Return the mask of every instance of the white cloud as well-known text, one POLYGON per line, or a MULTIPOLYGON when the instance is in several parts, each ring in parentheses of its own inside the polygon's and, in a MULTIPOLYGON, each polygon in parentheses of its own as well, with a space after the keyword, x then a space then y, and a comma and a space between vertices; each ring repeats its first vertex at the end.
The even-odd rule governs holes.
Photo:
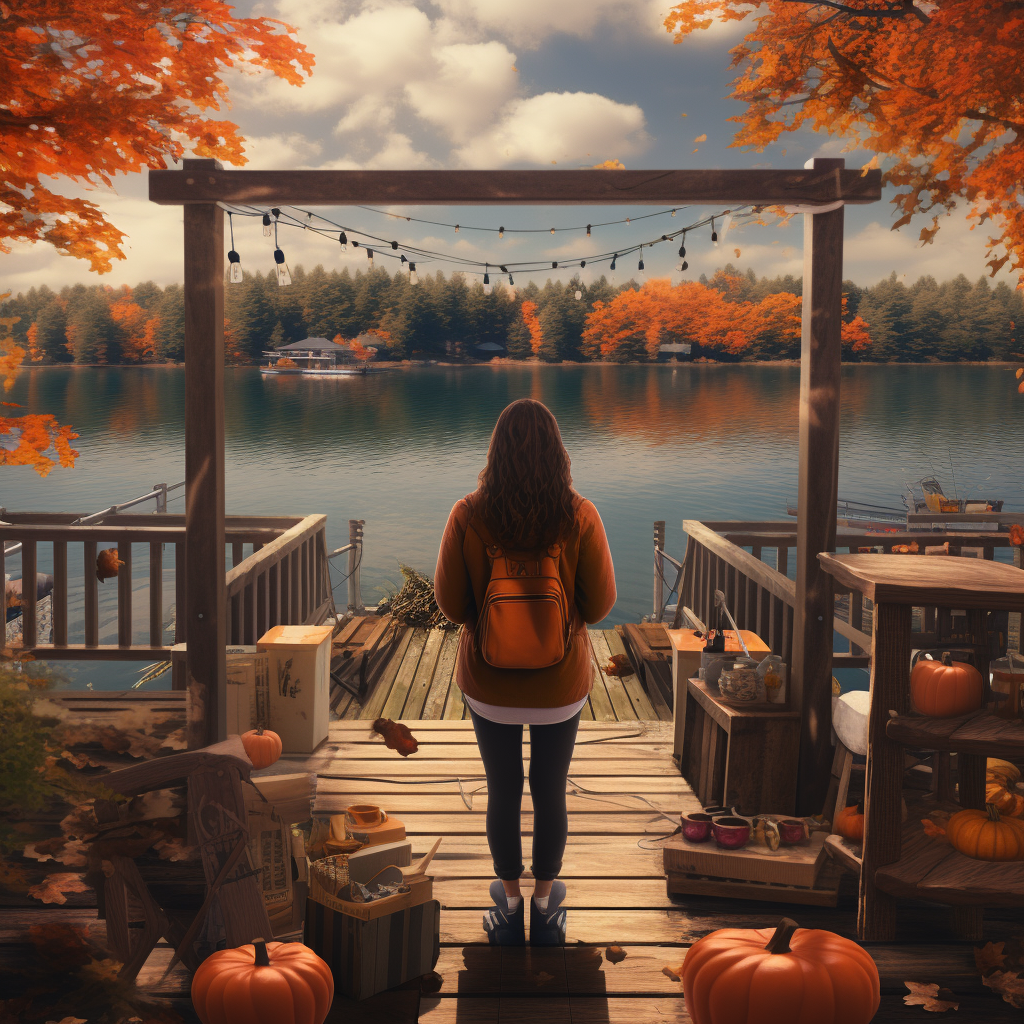
POLYGON ((286 169, 307 166, 309 158, 319 155, 322 149, 320 144, 297 132, 281 134, 265 136, 249 136, 245 137, 244 155, 247 159, 246 164, 226 165, 248 170, 277 169, 286 169))
POLYGON ((481 132, 454 153, 460 164, 470 167, 489 167, 520 163, 547 164, 585 161, 590 165, 614 158, 621 159, 639 151, 648 144, 643 113, 639 106, 622 104, 595 93, 551 93, 513 101, 505 108, 500 119, 489 130, 481 132))

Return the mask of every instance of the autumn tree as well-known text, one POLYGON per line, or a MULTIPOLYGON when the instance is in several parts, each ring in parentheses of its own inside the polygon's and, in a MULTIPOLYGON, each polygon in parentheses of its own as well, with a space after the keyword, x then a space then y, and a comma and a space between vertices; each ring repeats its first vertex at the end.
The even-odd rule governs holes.
POLYGON ((918 214, 932 213, 931 224, 920 229, 921 243, 930 243, 939 229, 941 214, 966 203, 973 228, 992 218, 999 235, 988 239, 989 267, 993 276, 1007 263, 1020 274, 1019 288, 1024 288, 1024 207, 1019 201, 1020 182, 1024 179, 1024 66, 1021 56, 1024 33, 1024 5, 1017 0, 847 0, 841 3, 806 0, 770 0, 763 4, 731 0, 687 0, 674 6, 664 22, 677 41, 713 25, 713 16, 735 22, 758 10, 752 31, 730 53, 741 74, 734 80, 732 97, 746 104, 733 146, 753 146, 758 153, 785 133, 807 127, 852 139, 847 149, 866 148, 875 152, 870 167, 886 162, 881 181, 901 189, 892 200, 902 215, 892 226, 896 231, 918 214))
POLYGON ((0 202, 6 209, 0 219, 0 251, 9 252, 13 241, 47 241, 62 252, 88 261, 96 272, 110 271, 112 259, 124 259, 120 244, 125 234, 107 220, 97 203, 64 197, 43 185, 43 177, 62 177, 88 186, 111 185, 114 174, 168 167, 167 156, 180 161, 189 145, 196 156, 220 158, 235 164, 245 162, 242 138, 233 122, 208 118, 204 112, 219 109, 228 96, 222 75, 230 69, 262 68, 298 86, 314 65, 312 55, 289 35, 295 30, 274 18, 233 18, 231 7, 216 0, 162 0, 158 3, 117 0, 10 0, 0 4, 0 79, 6 83, 0 103, 0 202))

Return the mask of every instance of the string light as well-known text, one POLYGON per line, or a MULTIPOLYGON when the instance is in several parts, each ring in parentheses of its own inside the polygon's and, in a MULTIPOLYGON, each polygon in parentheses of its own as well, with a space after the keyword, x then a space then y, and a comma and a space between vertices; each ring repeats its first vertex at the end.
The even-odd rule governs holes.
POLYGON ((418 284, 418 277, 415 264, 410 262, 409 264, 410 276, 410 284, 414 285, 418 284))
POLYGON ((504 236, 504 232, 505 230, 503 226, 500 226, 498 232, 498 236, 501 240, 504 236))
POLYGON ((262 219, 263 227, 263 233, 264 237, 270 237, 273 233, 270 215, 264 212, 262 219))
POLYGON ((616 262, 618 254, 616 253, 613 257, 612 261, 610 265, 610 270, 615 272, 616 266, 616 262))
POLYGON ((673 219, 676 215, 676 209, 672 209, 670 214, 673 219))
POLYGON ((392 240, 391 245, 392 250, 396 250, 400 247, 399 246, 397 241, 393 241, 392 240))
POLYGON ((348 248, 348 241, 346 232, 342 231, 339 236, 339 240, 342 252, 347 252, 348 248))
POLYGON ((274 254, 275 261, 277 265, 277 274, 279 286, 286 286, 292 284, 289 270, 285 261, 285 257, 278 244, 277 229, 277 216, 279 211, 274 210, 275 222, 273 226, 275 247, 274 254))
POLYGON ((242 282, 243 278, 239 254, 235 251, 233 233, 233 225, 232 216, 229 212, 229 226, 231 245, 231 249, 228 254, 228 258, 230 266, 230 271, 229 278, 232 283, 238 283, 242 282))
POLYGON ((586 230, 586 235, 589 239, 591 236, 591 226, 592 225, 588 224, 586 230))
POLYGON ((555 233, 555 229, 553 226, 550 230, 550 232, 553 236, 555 233))
POLYGON ((509 285, 513 287, 514 287, 514 282, 512 273, 508 274, 509 285))
POLYGON ((492 292, 492 287, 489 276, 489 265, 485 265, 485 271, 483 279, 483 291, 485 295, 490 295, 492 292))
POLYGON ((552 269, 557 269, 558 265, 557 261, 552 261, 551 265, 552 269))
POLYGON ((684 271, 688 268, 688 264, 685 258, 686 253, 685 244, 685 230, 683 233, 683 240, 678 252, 681 261, 676 266, 676 270, 681 272, 684 271))
POLYGON ((457 223, 454 227, 454 229, 455 233, 459 233, 460 229, 460 227, 457 223))
POLYGON ((640 252, 640 257, 638 265, 638 271, 642 274, 645 268, 643 257, 642 248, 643 248, 641 245, 640 252))
POLYGON ((373 267, 374 256, 374 252, 371 248, 367 248, 367 252, 368 262, 371 268, 373 267))
POLYGON ((711 225, 712 229, 711 238, 712 243, 717 247, 718 243, 718 235, 715 229, 714 220, 714 216, 711 219, 711 225))

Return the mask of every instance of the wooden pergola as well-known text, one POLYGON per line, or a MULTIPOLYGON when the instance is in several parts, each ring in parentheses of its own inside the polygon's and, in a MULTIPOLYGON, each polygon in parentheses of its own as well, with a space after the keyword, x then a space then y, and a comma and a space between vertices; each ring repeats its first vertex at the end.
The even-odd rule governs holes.
POLYGON ((184 206, 186 429, 186 534, 187 680, 194 713, 204 708, 210 744, 225 738, 225 661, 223 304, 224 300, 224 211, 217 203, 269 205, 636 205, 737 204, 821 206, 828 212, 805 214, 799 439, 798 543, 791 697, 802 716, 798 790, 798 813, 819 812, 830 770, 831 659, 833 644, 833 584, 815 556, 835 547, 840 398, 841 304, 844 210, 835 203, 869 203, 881 200, 881 171, 846 170, 843 158, 815 158, 805 169, 777 170, 271 171, 224 170, 215 159, 185 159, 182 170, 154 170, 149 174, 149 198, 158 204, 184 206))

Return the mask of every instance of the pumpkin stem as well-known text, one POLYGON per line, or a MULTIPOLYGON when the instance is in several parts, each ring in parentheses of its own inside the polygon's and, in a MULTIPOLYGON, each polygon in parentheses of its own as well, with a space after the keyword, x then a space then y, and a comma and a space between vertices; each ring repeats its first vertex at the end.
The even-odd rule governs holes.
POLYGON ((984 806, 991 821, 997 822, 1000 821, 1000 816, 997 808, 994 804, 988 803, 984 806))
POLYGON ((941 663, 946 666, 951 666, 952 662, 950 652, 943 652, 941 659, 941 663))
POLYGON ((257 735, 262 736, 264 732, 263 726, 259 725, 257 729, 257 735))
POLYGON ((779 923, 773 935, 764 949, 773 954, 781 954, 790 952, 790 941, 794 933, 800 926, 790 918, 782 918, 779 923))
POLYGON ((258 938, 253 940, 253 944, 255 948, 255 966, 270 966, 270 961, 265 940, 258 938))

